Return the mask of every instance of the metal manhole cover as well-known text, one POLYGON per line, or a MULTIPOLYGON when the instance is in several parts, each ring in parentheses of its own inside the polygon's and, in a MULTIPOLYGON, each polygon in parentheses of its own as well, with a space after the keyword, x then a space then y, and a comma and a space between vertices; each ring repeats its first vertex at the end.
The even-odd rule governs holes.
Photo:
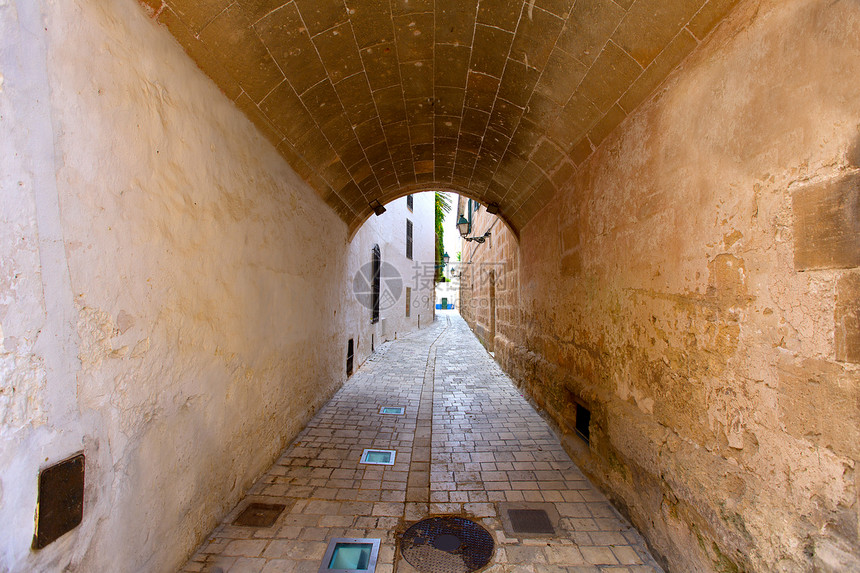
POLYGON ((422 573, 468 573, 480 569, 489 563, 494 549, 494 542, 491 535, 479 524, 461 517, 448 516, 428 518, 414 524, 401 536, 401 553, 406 561, 422 573))

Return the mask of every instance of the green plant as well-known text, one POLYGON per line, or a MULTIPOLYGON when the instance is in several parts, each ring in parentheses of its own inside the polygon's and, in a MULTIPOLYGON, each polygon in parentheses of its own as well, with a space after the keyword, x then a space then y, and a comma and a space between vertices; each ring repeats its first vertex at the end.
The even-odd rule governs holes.
POLYGON ((444 250, 443 236, 444 232, 443 224, 446 214, 451 211, 451 200, 449 196, 439 192, 435 192, 435 223, 436 243, 435 254, 436 282, 444 282, 442 257, 444 250))

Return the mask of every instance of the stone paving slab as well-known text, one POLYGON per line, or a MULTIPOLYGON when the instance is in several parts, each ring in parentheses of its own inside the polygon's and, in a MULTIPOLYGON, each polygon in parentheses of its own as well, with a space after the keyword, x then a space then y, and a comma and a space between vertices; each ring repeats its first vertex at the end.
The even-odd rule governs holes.
POLYGON ((457 514, 480 522, 496 539, 496 551, 485 572, 655 573, 661 570, 648 552, 640 535, 586 479, 562 448, 547 424, 522 396, 457 314, 442 311, 434 325, 380 347, 317 415, 187 562, 180 572, 231 573, 317 572, 329 540, 339 537, 380 538, 381 545, 376 572, 384 573, 416 571, 397 554, 397 536, 414 522, 430 515, 457 514), (531 507, 551 507, 558 529, 557 535, 508 536, 500 512, 506 507, 531 507), (272 527, 243 527, 231 525, 236 516, 251 502, 278 503, 287 507, 272 527), (376 466, 358 463, 365 448, 397 450, 394 465, 376 466), (404 415, 381 415, 381 406, 405 406, 404 415))

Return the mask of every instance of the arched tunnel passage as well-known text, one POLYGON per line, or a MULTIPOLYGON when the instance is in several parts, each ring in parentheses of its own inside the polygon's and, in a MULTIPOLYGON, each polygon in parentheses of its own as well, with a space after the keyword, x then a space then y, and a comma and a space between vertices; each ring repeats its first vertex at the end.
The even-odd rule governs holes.
MULTIPOLYGON (((471 264, 510 264, 510 273, 488 275, 486 304, 464 320, 496 353, 483 371, 503 370, 558 428, 567 453, 629 516, 670 571, 860 571, 857 559, 858 369, 860 357, 857 140, 860 8, 856 2, 817 0, 595 0, 474 3, 475 13, 451 11, 451 2, 145 0, 145 10, 132 0, 10 1, 0 5, 2 88, 0 95, 0 219, 0 434, 0 570, 174 571, 347 380, 347 359, 383 343, 348 332, 372 318, 351 308, 352 264, 371 260, 374 244, 350 237, 373 203, 425 185, 456 190, 498 207, 518 236, 474 246, 471 264), (41 471, 71 459, 85 459, 83 508, 52 543, 32 549, 41 471), (432 56, 414 61, 411 41, 426 42, 432 15, 432 56)), ((317 500, 314 450, 290 462, 304 482, 281 488, 307 527, 343 528, 352 503, 371 503, 360 534, 392 535, 390 499, 317 500)), ((469 367, 446 367, 447 340, 439 338, 435 353, 443 404, 456 414, 439 428, 451 444, 462 427, 519 442, 472 411, 474 392, 493 407, 489 385, 459 391, 450 383, 469 367)), ((614 567, 613 533, 597 529, 604 511, 568 492, 558 508, 563 527, 582 527, 574 541, 614 567)), ((292 554, 270 537, 233 539, 224 547, 236 568, 302 559, 298 552, 320 550, 317 530, 292 554)), ((373 490, 379 468, 344 467, 354 490, 373 490)), ((472 487, 443 501, 476 513, 489 509, 472 487)), ((483 471, 551 471, 515 456, 483 471)), ((410 225, 401 214, 396 252, 406 259, 410 225)), ((338 441, 356 430, 337 423, 317 430, 338 441)), ((353 400, 339 414, 375 415, 353 400)), ((458 453, 450 464, 484 464, 458 453)), ((570 544, 567 558, 586 554, 570 544)), ((504 475, 508 485, 527 474, 504 475)), ((370 373, 372 360, 352 376, 370 373)))
MULTIPOLYGON (((499 204, 482 202, 477 193, 462 189, 452 185, 440 186, 433 184, 421 184, 400 189, 395 192, 386 195, 378 199, 379 204, 384 206, 402 197, 424 193, 432 193, 439 192, 446 193, 470 199, 477 205, 482 204, 486 208, 489 204, 497 208, 499 204)), ((349 239, 352 240, 365 223, 375 214, 371 208, 371 211, 366 213, 354 222, 350 227, 349 239)), ((494 215, 507 229, 515 238, 518 237, 518 232, 507 219, 500 209, 498 209, 494 215)))
MULTIPOLYGON (((489 250, 496 245, 507 250, 516 248, 517 236, 502 218, 490 213, 476 201, 448 191, 419 191, 388 200, 378 215, 372 215, 349 236, 346 276, 351 287, 344 305, 345 317, 351 317, 344 336, 357 341, 356 361, 359 365, 370 356, 371 345, 361 344, 362 339, 377 342, 394 339, 423 325, 428 326, 434 319, 434 310, 458 307, 461 279, 477 286, 482 263, 474 264, 475 272, 470 271, 474 254, 472 246, 479 245, 489 250), (457 224, 459 218, 469 222, 462 236, 457 224), (449 254, 449 261, 443 261, 443 254, 449 254)), ((502 279, 511 265, 495 264, 502 279)), ((514 262, 518 258, 516 253, 506 253, 514 262)))
POLYGON ((431 185, 468 190, 483 204, 496 203, 512 228, 519 229, 544 207, 600 143, 632 113, 732 9, 736 1, 696 0, 657 6, 649 0, 526 1, 466 0, 405 1, 347 0, 243 1, 149 0, 154 18, 165 25, 198 64, 256 124, 291 164, 354 231, 368 215, 370 202, 385 202, 409 187, 431 185))

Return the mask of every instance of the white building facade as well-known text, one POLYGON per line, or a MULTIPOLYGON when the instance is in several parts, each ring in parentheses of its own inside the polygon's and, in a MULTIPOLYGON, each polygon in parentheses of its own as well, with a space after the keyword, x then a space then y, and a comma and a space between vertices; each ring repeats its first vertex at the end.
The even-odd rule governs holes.
POLYGON ((433 322, 435 315, 434 271, 435 261, 434 194, 430 191, 402 197, 385 205, 386 211, 378 216, 372 216, 358 231, 351 241, 348 275, 352 279, 345 287, 350 290, 345 297, 347 324, 343 345, 347 355, 347 370, 350 370, 349 355, 352 350, 352 370, 356 369, 375 349, 379 343, 428 326, 433 322))

